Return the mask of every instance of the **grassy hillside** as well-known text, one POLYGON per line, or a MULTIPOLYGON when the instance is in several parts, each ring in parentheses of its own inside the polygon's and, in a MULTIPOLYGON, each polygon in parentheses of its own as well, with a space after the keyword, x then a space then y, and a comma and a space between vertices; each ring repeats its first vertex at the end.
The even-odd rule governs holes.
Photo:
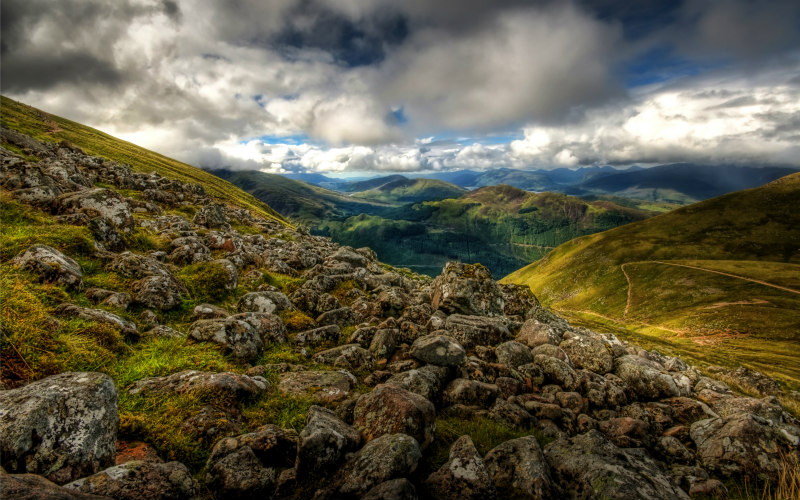
POLYGON ((367 200, 390 203, 413 203, 451 198, 455 198, 467 192, 464 188, 437 179, 410 179, 402 177, 374 188, 354 193, 354 197, 367 200))
POLYGON ((203 170, 167 157, 114 137, 92 128, 36 109, 3 96, 0 102, 0 123, 3 127, 21 132, 42 141, 52 142, 69 141, 89 154, 128 164, 136 171, 149 173, 154 171, 163 176, 182 181, 196 183, 202 185, 208 194, 222 201, 248 209, 265 216, 286 222, 280 214, 261 201, 237 188, 229 183, 203 170))
POLYGON ((529 284, 542 301, 584 323, 634 337, 639 342, 682 353, 699 363, 740 364, 767 372, 793 387, 800 387, 800 366, 796 361, 800 355, 800 214, 796 207, 800 196, 800 174, 793 174, 761 187, 729 194, 616 229, 575 239, 560 246, 544 258, 506 277, 503 281, 529 284))

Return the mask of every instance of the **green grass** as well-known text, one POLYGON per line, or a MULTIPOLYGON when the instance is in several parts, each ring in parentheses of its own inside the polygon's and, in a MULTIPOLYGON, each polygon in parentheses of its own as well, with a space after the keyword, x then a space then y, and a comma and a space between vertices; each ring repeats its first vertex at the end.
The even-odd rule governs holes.
POLYGON ((99 156, 130 165, 137 172, 150 173, 154 171, 165 177, 178 180, 202 185, 208 194, 220 200, 249 210, 264 217, 287 223, 283 217, 267 205, 216 176, 195 167, 172 159, 111 136, 100 131, 36 109, 3 96, 0 102, 2 109, 0 122, 4 127, 24 133, 44 142, 58 142, 68 140, 88 154, 99 156))

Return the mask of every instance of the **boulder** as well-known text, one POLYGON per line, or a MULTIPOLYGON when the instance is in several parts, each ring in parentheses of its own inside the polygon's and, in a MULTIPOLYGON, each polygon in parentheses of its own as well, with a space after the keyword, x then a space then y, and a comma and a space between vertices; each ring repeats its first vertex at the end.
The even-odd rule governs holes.
POLYGON ((14 265, 38 275, 43 282, 61 284, 71 289, 80 289, 83 285, 81 267, 76 261, 53 248, 45 245, 33 245, 10 261, 14 265))
POLYGON ((544 452, 551 469, 551 474, 556 484, 563 492, 562 498, 578 499, 599 498, 614 500, 624 500, 636 498, 655 500, 689 500, 687 494, 673 484, 668 472, 664 470, 641 449, 622 449, 617 447, 597 430, 591 430, 586 433, 570 438, 562 438, 547 445, 544 452))
POLYGON ((192 324, 189 331, 189 338, 199 341, 211 342, 221 345, 234 356, 246 361, 253 361, 263 350, 265 343, 274 342, 282 342, 286 340, 285 328, 280 318, 272 314, 247 312, 221 319, 199 320, 192 324))
POLYGON ((455 367, 461 365, 466 358, 466 353, 463 347, 454 338, 443 335, 428 335, 416 339, 412 345, 409 354, 414 358, 424 363, 440 366, 451 367, 455 367))
POLYGON ((106 496, 119 500, 172 500, 197 499, 199 490, 198 485, 187 468, 179 462, 170 462, 166 463, 139 461, 130 461, 123 464, 114 466, 90 476, 86 477, 65 485, 67 489, 106 496))
POLYGON ((145 277, 132 283, 131 290, 134 294, 134 300, 139 304, 145 307, 163 310, 171 310, 181 305, 183 296, 187 291, 183 284, 172 276, 155 275, 145 277))
POLYGON ((542 323, 534 319, 530 319, 524 322, 515 340, 531 348, 545 344, 558 345, 561 341, 561 334, 549 324, 542 323))
POLYGON ((225 309, 213 304, 203 303, 194 307, 192 315, 192 320, 205 319, 215 319, 226 318, 232 315, 225 309))
POLYGON ((457 439, 450 448, 448 461, 426 479, 425 486, 431 497, 437 500, 488 500, 497 498, 495 489, 486 466, 469 436, 465 435, 457 439))
POLYGON ((362 268, 366 266, 368 262, 367 258, 358 253, 353 249, 349 247, 343 246, 330 256, 327 259, 331 261, 342 262, 352 265, 354 267, 360 267, 362 268))
POLYGON ((446 379, 448 375, 448 371, 446 367, 431 365, 427 365, 417 369, 412 369, 398 373, 390 377, 385 383, 391 385, 405 389, 421 396, 430 401, 436 401, 442 389, 443 383, 446 379))
POLYGON ((533 293, 528 285, 506 284, 499 285, 501 293, 505 303, 504 312, 505 316, 518 316, 527 321, 533 310, 541 309, 541 305, 533 293))
POLYGON ((316 323, 320 325, 336 325, 342 328, 356 324, 356 316, 352 308, 348 307, 342 307, 336 309, 328 310, 319 315, 316 319, 316 323))
POLYGON ((651 445, 651 437, 650 428, 647 422, 629 417, 618 417, 599 422, 598 429, 604 434, 617 446, 622 448, 645 447, 651 445))
POLYGON ((319 352, 314 356, 314 360, 319 363, 332 365, 340 368, 357 370, 361 368, 371 368, 374 363, 374 360, 370 352, 357 344, 347 344, 345 345, 336 347, 319 352))
POLYGON ((88 372, 70 372, 52 376, 16 389, 0 391, 0 450, 3 468, 9 472, 29 472, 39 474, 56 483, 62 484, 99 471, 113 464, 116 451, 116 439, 119 420, 117 407, 118 393, 111 378, 104 374, 88 372))
POLYGON ((381 483, 372 488, 360 500, 419 500, 414 485, 408 479, 400 478, 381 483))
POLYGON ((511 498, 523 500, 546 500, 557 496, 550 475, 549 466, 538 442, 534 436, 526 436, 502 443, 488 452, 484 458, 485 465, 490 478, 496 489, 499 498, 511 498))
POLYGON ((326 326, 301 332, 295 335, 291 340, 292 343, 299 346, 316 346, 326 342, 337 343, 341 335, 341 329, 336 325, 326 326))
POLYGON ((131 208, 124 198, 115 191, 103 188, 92 188, 62 195, 53 202, 58 214, 84 213, 91 217, 102 216, 124 231, 128 231, 134 227, 134 222, 131 208))
POLYGON ((237 312, 251 312, 276 313, 293 308, 287 296, 279 292, 269 291, 261 291, 259 292, 251 292, 244 295, 237 303, 237 312))
POLYGON ((434 310, 440 309, 449 314, 496 316, 502 315, 505 305, 500 289, 487 268, 479 264, 466 264, 455 262, 448 262, 443 270, 442 274, 434 280, 431 304, 434 310))
POLYGON ((374 335, 369 347, 369 350, 375 359, 381 360, 390 358, 397 348, 400 332, 396 329, 385 329, 387 328, 377 330, 374 335))
POLYGON ((8 474, 0 469, 0 494, 4 500, 114 500, 109 497, 83 493, 65 488, 50 481, 41 476, 33 474, 8 474))
POLYGON ((133 383, 128 392, 132 394, 147 393, 175 393, 182 394, 198 392, 209 392, 218 393, 224 397, 243 398, 256 396, 262 394, 268 390, 270 385, 263 377, 246 375, 227 372, 208 372, 192 370, 186 370, 162 377, 148 377, 133 383))
POLYGON ((679 390, 672 376, 665 372, 658 363, 635 355, 626 355, 616 359, 614 373, 618 376, 641 398, 650 399, 667 398, 681 395, 679 390))
POLYGON ((109 325, 118 330, 125 336, 136 338, 139 334, 137 326, 133 323, 114 314, 104 310, 85 308, 71 304, 64 303, 56 308, 55 314, 64 317, 77 317, 86 320, 109 325))
POLYGON ((354 376, 348 372, 342 371, 296 371, 281 374, 278 389, 283 395, 301 396, 308 397, 318 403, 329 403, 346 399, 357 382, 354 376))
POLYGON ((480 345, 486 346, 497 345, 510 337, 509 331, 502 319, 477 316, 466 316, 454 314, 447 317, 445 325, 445 329, 449 335, 462 345, 465 349, 470 349, 480 345))
POLYGON ((123 250, 126 245, 125 240, 116 227, 111 221, 103 216, 94 217, 88 222, 87 226, 97 242, 101 244, 105 249, 116 252, 123 250))
POLYGON ((392 385, 380 384, 372 392, 362 395, 355 405, 353 417, 353 425, 361 434, 367 442, 384 435, 401 433, 414 437, 423 449, 429 445, 434 438, 435 418, 435 407, 430 401, 419 395, 392 385))
POLYGON ((560 343, 560 347, 567 354, 574 367, 590 370, 603 376, 614 368, 614 356, 611 347, 602 340, 596 337, 577 335, 573 335, 560 343))
POLYGON ((224 209, 222 205, 212 203, 201 206, 197 211, 192 221, 195 225, 203 226, 210 229, 221 229, 225 231, 230 230, 230 226, 225 215, 224 209))
POLYGON ((341 420, 331 410, 318 406, 312 406, 307 414, 305 427, 301 433, 299 438, 297 458, 295 468, 298 474, 316 474, 330 469, 337 464, 344 458, 345 454, 358 448, 361 441, 361 437, 358 431, 341 420))
POLYGON ((530 348, 524 344, 516 341, 508 341, 498 345, 495 349, 495 354, 499 363, 504 364, 509 367, 514 368, 533 362, 534 359, 530 348))
POLYGON ((419 445, 413 437, 403 434, 387 434, 370 441, 350 458, 337 474, 336 484, 333 489, 344 495, 359 498, 377 485, 394 479, 406 477, 416 469, 418 462, 422 456, 419 445))
POLYGON ((580 383, 580 379, 578 375, 567 362, 561 360, 556 358, 540 354, 534 357, 535 364, 540 367, 544 376, 545 380, 558 385, 567 391, 571 391, 577 389, 580 383))
POLYGON ((469 406, 475 405, 487 408, 491 406, 497 398, 499 394, 499 390, 496 385, 463 378, 458 378, 454 380, 445 388, 443 396, 444 404, 449 405, 463 404, 469 406))

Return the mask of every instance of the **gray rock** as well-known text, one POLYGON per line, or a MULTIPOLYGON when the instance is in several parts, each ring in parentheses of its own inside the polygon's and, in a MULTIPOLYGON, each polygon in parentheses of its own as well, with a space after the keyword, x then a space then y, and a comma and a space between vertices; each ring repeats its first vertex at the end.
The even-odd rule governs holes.
POLYGON ((283 395, 303 396, 308 397, 318 403, 329 403, 346 399, 358 381, 349 372, 339 371, 296 371, 281 374, 278 389, 283 395))
POLYGON ((423 449, 432 442, 434 435, 436 411, 434 406, 430 401, 419 395, 395 386, 383 384, 377 386, 372 392, 362 395, 355 405, 353 417, 353 425, 361 434, 365 441, 370 441, 383 435, 401 433, 413 436, 423 449))
POLYGON ((567 362, 561 360, 553 357, 539 354, 534 357, 535 362, 541 369, 544 376, 545 380, 558 385, 568 391, 577 389, 581 380, 578 375, 567 362))
POLYGON ((207 468, 208 472, 207 481, 208 486, 218 498, 241 498, 245 499, 270 498, 275 487, 278 472, 273 468, 265 467, 258 458, 252 448, 248 446, 242 446, 226 455, 209 462, 207 468))
POLYGON ((91 217, 99 215, 104 217, 120 229, 127 231, 134 227, 134 222, 130 206, 121 195, 111 189, 99 188, 93 188, 66 194, 55 200, 54 204, 58 214, 84 213, 91 217))
POLYGON ((366 258, 351 248, 343 246, 338 249, 335 253, 328 257, 329 260, 334 261, 343 262, 351 265, 354 267, 365 267, 369 261, 366 258))
POLYGON ((111 497, 117 500, 189 500, 198 498, 198 485, 184 465, 178 462, 170 462, 166 463, 139 461, 129 461, 65 485, 65 488, 85 493, 91 493, 111 497))
POLYGON ((489 451, 484 458, 485 465, 492 482, 497 490, 498 498, 511 498, 523 500, 546 500, 557 496, 553 486, 548 464, 538 442, 533 435, 507 441, 489 451))
POLYGON ((163 310, 170 310, 177 307, 182 303, 183 295, 188 292, 182 283, 172 276, 165 276, 155 275, 145 277, 135 282, 131 285, 131 289, 134 294, 135 301, 145 307, 163 310))
POLYGON ((109 325, 119 330, 123 335, 134 338, 138 337, 139 332, 135 324, 114 314, 104 310, 85 308, 71 304, 62 304, 55 309, 55 314, 64 317, 76 317, 90 321, 109 325))
POLYGON ((170 327, 163 325, 157 325, 145 332, 145 336, 155 337, 170 338, 185 338, 186 335, 170 327))
POLYGON ((347 344, 345 345, 336 347, 319 352, 314 356, 314 360, 320 363, 332 365, 340 368, 357 370, 361 368, 365 368, 370 369, 375 362, 370 352, 357 344, 347 344))
POLYGON ((30 472, 39 474, 56 483, 62 484, 101 470, 113 464, 116 452, 116 441, 119 418, 117 409, 118 393, 111 378, 101 373, 68 372, 46 378, 19 388, 0 392, 0 448, 3 468, 10 472, 30 472))
MULTIPOLYGON (((261 466, 268 468, 286 468, 293 467, 296 458, 298 437, 296 431, 283 429, 274 425, 268 424, 258 428, 252 432, 233 437, 227 437, 220 440, 214 445, 206 465, 208 470, 225 458, 247 448, 253 451, 261 466)), ((231 465, 236 466, 235 461, 231 465)))
POLYGON ((406 477, 416 469, 418 462, 422 456, 419 445, 413 437, 403 434, 388 434, 377 438, 369 442, 351 457, 338 473, 338 479, 336 488, 341 494, 359 497, 365 494, 375 486, 393 479, 406 477))
POLYGON ((312 406, 307 414, 305 427, 301 433, 299 439, 297 458, 295 468, 298 474, 316 474, 328 470, 339 463, 344 457, 347 452, 357 449, 362 440, 358 431, 341 420, 330 410, 317 406, 312 406))
POLYGON ((625 500, 635 498, 658 500, 689 500, 687 494, 674 485, 668 473, 664 470, 641 449, 621 449, 617 447, 596 430, 591 430, 586 433, 568 439, 562 438, 547 445, 544 452, 551 469, 552 477, 563 492, 563 498, 580 499, 597 498, 625 500))
POLYGON ((455 441, 450 449, 448 461, 437 471, 431 474, 425 482, 425 486, 433 498, 440 500, 487 500, 497 498, 496 492, 484 462, 469 436, 465 435, 455 441))
POLYGON ((275 313, 293 308, 287 296, 279 292, 267 291, 261 291, 259 292, 251 292, 244 295, 237 303, 237 310, 240 312, 252 312, 275 313))
POLYGON ((477 316, 466 316, 454 314, 448 317, 445 324, 445 329, 449 335, 461 344, 464 348, 469 349, 480 345, 487 346, 499 344, 510 337, 510 333, 506 325, 501 319, 477 316))
POLYGON ((212 304, 204 303, 198 305, 193 309, 192 318, 193 320, 204 319, 223 319, 232 315, 224 308, 212 304))
POLYGON ((8 474, 0 469, 0 493, 5 500, 114 500, 109 497, 87 494, 67 489, 52 482, 39 475, 31 474, 8 474))
POLYGON ((192 370, 186 370, 163 377, 151 377, 135 382, 128 391, 130 394, 149 393, 167 393, 172 392, 180 394, 191 393, 200 391, 219 393, 224 396, 231 396, 235 398, 243 398, 257 396, 269 390, 269 384, 263 377, 238 374, 227 372, 208 372, 192 370))
POLYGON ((320 325, 337 325, 342 328, 356 324, 356 316, 352 308, 348 307, 343 307, 341 308, 333 309, 322 313, 316 319, 316 323, 320 325))
POLYGON ((468 406, 475 405, 488 408, 492 405, 499 395, 499 390, 496 385, 463 378, 457 378, 449 383, 444 391, 443 398, 444 404, 449 405, 463 404, 468 406))
POLYGON ((12 259, 11 263, 25 270, 37 274, 44 282, 62 284, 71 289, 80 289, 83 285, 81 267, 76 261, 53 248, 45 245, 34 245, 12 259))
POLYGON ((440 366, 451 367, 455 367, 461 365, 466 358, 466 353, 463 347, 454 338, 442 335, 429 335, 418 338, 412 345, 409 354, 414 358, 424 363, 440 366))
POLYGON ((603 375, 611 371, 614 366, 614 356, 611 347, 602 340, 596 337, 577 335, 573 335, 561 342, 560 346, 567 355, 572 363, 575 367, 589 370, 599 374, 603 375))
POLYGON ((561 341, 561 334, 549 324, 542 323, 535 319, 528 319, 522 326, 516 338, 517 341, 532 348, 545 344, 558 345, 561 341))
POLYGON ((534 359, 529 347, 519 342, 513 341, 507 341, 497 346, 495 352, 498 362, 506 365, 512 368, 516 368, 522 365, 532 363, 534 359))
POLYGON ((88 228, 92 233, 96 241, 100 243, 105 249, 116 252, 123 250, 126 245, 123 237, 112 222, 101 216, 91 218, 88 224, 88 228))
POLYGON ((665 397, 672 397, 681 395, 679 390, 672 376, 662 370, 659 364, 641 357, 633 355, 627 355, 616 359, 614 373, 622 379, 639 397, 655 399, 665 397))
POLYGON ((456 262, 448 262, 440 275, 433 281, 432 306, 434 310, 440 309, 449 314, 480 315, 502 315, 505 304, 499 287, 486 267, 479 264, 464 264, 456 262))
POLYGON ((235 357, 248 361, 255 360, 263 350, 265 343, 286 341, 285 328, 280 318, 272 314, 258 313, 242 313, 223 319, 199 320, 192 324, 189 331, 189 338, 199 341, 211 342, 221 345, 235 357))
POLYGON ((427 365, 417 369, 413 369, 398 373, 390 377, 385 383, 389 385, 397 386, 419 395, 431 401, 437 400, 448 375, 448 371, 446 367, 431 365, 427 365))
POLYGON ((377 485, 368 491, 360 500, 418 500, 418 498, 415 487, 408 479, 401 478, 384 482, 377 485))
POLYGON ((221 229, 225 231, 230 230, 230 225, 228 222, 224 212, 223 206, 218 204, 208 204, 201 207, 196 213, 192 221, 194 224, 206 227, 210 229, 221 229))
POLYGON ((291 340, 292 343, 299 346, 316 346, 326 342, 335 343, 339 341, 341 334, 340 328, 336 325, 331 325, 322 327, 297 333, 291 340))
POLYGON ((378 329, 374 335, 369 347, 369 350, 375 359, 388 359, 396 350, 400 334, 400 332, 396 329, 378 329))

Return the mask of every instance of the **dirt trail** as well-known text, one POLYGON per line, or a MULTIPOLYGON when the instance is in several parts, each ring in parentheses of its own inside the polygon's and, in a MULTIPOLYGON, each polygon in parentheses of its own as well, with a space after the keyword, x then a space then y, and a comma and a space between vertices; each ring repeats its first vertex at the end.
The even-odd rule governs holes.
POLYGON ((629 276, 625 269, 625 266, 635 264, 652 263, 686 268, 696 270, 717 274, 733 278, 747 281, 755 283, 796 294, 800 294, 800 290, 789 288, 764 281, 724 272, 695 266, 664 261, 650 260, 640 261, 625 263, 619 266, 627 281, 627 298, 626 305, 623 316, 623 320, 627 319, 631 304, 632 294, 632 284, 629 276))

